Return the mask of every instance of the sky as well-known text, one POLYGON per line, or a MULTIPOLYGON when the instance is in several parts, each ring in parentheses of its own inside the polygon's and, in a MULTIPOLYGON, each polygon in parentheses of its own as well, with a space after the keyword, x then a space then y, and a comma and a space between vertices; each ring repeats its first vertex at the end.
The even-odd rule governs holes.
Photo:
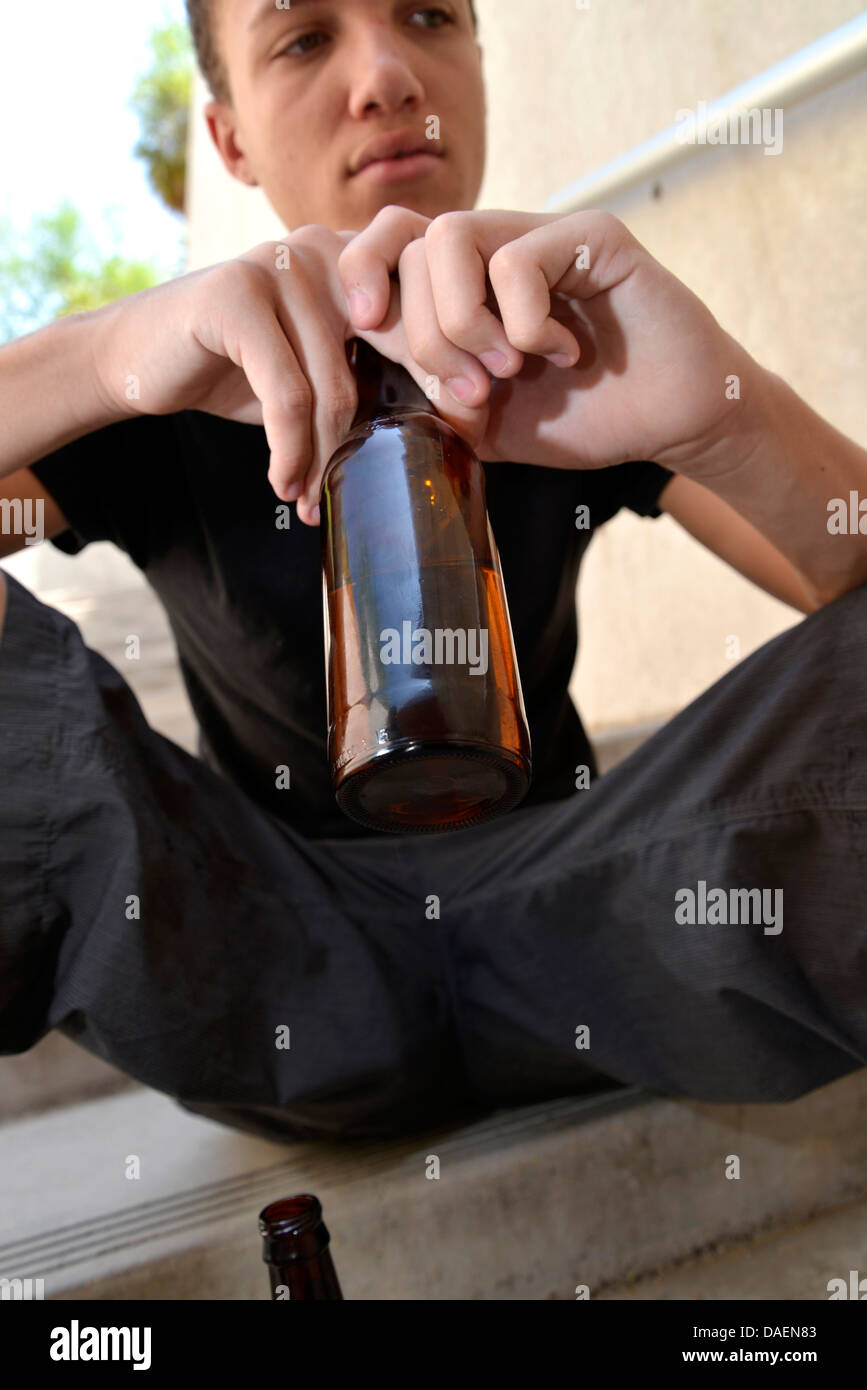
POLYGON ((5 0, 0 7, 0 124, 4 137, 0 154, 0 218, 10 218, 17 229, 25 230, 33 213, 52 213, 65 195, 83 212, 87 231, 105 255, 112 252, 116 228, 119 253, 128 258, 156 259, 159 265, 173 267, 178 259, 183 220, 165 209, 147 183, 145 165, 131 154, 139 135, 138 121, 128 105, 136 79, 150 64, 149 32, 171 19, 185 20, 183 0, 87 0, 81 5, 64 0, 5 0))

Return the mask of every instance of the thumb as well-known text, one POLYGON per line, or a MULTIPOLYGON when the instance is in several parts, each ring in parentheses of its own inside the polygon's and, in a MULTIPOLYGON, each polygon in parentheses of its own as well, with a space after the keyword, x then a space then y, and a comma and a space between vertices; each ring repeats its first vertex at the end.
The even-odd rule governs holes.
POLYGON ((489 401, 477 407, 469 407, 458 402, 436 377, 427 374, 410 353, 400 313, 400 293, 398 284, 393 283, 388 311, 377 330, 354 330, 354 336, 361 338, 383 356, 405 368, 415 382, 428 398, 431 410, 445 420, 474 450, 478 449, 486 433, 489 415, 489 401))

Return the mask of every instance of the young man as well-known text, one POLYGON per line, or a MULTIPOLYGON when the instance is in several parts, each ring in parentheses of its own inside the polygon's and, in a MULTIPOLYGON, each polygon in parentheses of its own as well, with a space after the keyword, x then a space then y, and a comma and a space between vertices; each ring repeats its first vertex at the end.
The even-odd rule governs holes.
POLYGON ((867 1063, 866 856, 867 549, 858 533, 829 534, 827 500, 867 490, 867 454, 821 419, 722 330, 704 306, 607 214, 472 213, 482 176, 484 95, 469 0, 424 8, 401 0, 188 0, 191 27, 214 98, 204 113, 228 172, 264 190, 292 233, 235 259, 34 333, 0 350, 4 495, 45 504, 45 532, 68 553, 109 538, 133 556, 166 607, 202 736, 198 760, 150 730, 121 675, 83 645, 77 628, 8 576, 0 659, 0 735, 6 793, 0 829, 0 1050, 23 1052, 53 1027, 191 1109, 261 1133, 359 1135, 435 1123, 466 1108, 521 1103, 615 1079, 709 1101, 789 1100, 867 1063), (533 742, 535 784, 512 815, 461 833, 418 840, 364 833, 335 809, 327 772, 317 503, 323 467, 353 419, 356 397, 345 346, 357 334, 442 389, 437 408, 474 443, 486 466, 489 508, 502 560, 533 742), (574 587, 590 534, 574 525, 583 504, 595 529, 624 505, 645 516, 669 512, 748 577, 809 615, 740 664, 602 780, 567 689, 576 651, 574 587), (274 526, 281 500, 297 508, 289 530, 274 526))

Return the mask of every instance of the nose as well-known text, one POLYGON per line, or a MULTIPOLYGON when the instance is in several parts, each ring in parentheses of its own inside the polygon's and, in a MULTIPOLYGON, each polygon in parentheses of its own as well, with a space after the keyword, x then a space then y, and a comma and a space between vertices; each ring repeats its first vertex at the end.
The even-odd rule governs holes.
POLYGON ((353 45, 352 66, 349 88, 349 108, 353 118, 362 118, 373 113, 394 113, 406 109, 413 109, 422 102, 425 92, 423 84, 411 67, 402 45, 389 31, 385 25, 374 25, 353 45))

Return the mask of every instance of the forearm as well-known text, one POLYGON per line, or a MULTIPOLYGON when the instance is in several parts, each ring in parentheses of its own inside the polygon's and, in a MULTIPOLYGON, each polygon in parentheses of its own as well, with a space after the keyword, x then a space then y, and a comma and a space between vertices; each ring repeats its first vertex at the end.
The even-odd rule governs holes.
POLYGON ((5 477, 68 443, 122 417, 121 412, 109 405, 102 390, 93 354, 106 316, 113 306, 60 318, 48 326, 0 346, 0 478, 5 477))
POLYGON ((743 400, 752 422, 731 451, 723 440, 703 458, 678 464, 678 470, 696 479, 726 501, 778 548, 802 575, 820 603, 826 603, 867 581, 867 452, 819 416, 780 377, 757 366, 752 378, 743 383, 756 404, 743 400), (831 505, 838 498, 845 507, 845 529, 834 521, 843 508, 831 505), (849 505, 852 492, 857 493, 854 512, 849 505), (858 512, 859 501, 866 505, 858 512))

